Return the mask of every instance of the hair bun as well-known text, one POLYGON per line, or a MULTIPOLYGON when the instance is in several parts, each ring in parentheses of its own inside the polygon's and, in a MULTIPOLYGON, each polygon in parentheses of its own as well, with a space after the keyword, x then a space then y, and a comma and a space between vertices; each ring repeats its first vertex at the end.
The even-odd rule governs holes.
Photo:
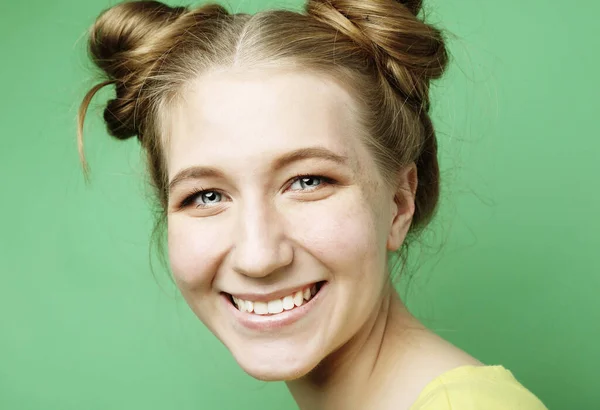
POLYGON ((172 7, 156 1, 137 1, 121 3, 102 12, 91 28, 88 49, 91 58, 96 65, 101 68, 116 87, 116 98, 109 101, 104 112, 104 117, 108 131, 111 135, 120 139, 124 139, 137 135, 139 126, 134 115, 136 100, 135 96, 145 77, 144 73, 150 68, 162 51, 156 49, 157 39, 162 29, 188 10, 184 7, 172 7))
POLYGON ((143 64, 143 57, 150 51, 149 46, 158 31, 188 10, 183 7, 173 8, 157 1, 136 1, 122 3, 103 11, 97 19, 91 29, 89 41, 89 51, 94 62, 109 75, 117 80, 126 76, 129 71, 127 66, 143 64), (136 59, 135 57, 142 57, 142 61, 136 59))
POLYGON ((429 109, 429 81, 441 77, 448 63, 448 57, 444 39, 440 30, 416 17, 422 6, 422 0, 404 0, 400 1, 380 0, 308 0, 306 11, 317 19, 330 25, 350 38, 372 56, 380 71, 399 92, 417 109, 429 109))

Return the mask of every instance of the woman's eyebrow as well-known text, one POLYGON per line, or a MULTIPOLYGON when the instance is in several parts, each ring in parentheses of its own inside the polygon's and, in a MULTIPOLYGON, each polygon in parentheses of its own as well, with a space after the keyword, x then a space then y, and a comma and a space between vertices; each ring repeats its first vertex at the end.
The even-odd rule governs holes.
MULTIPOLYGON (((323 147, 314 146, 291 151, 279 157, 273 162, 271 170, 277 171, 294 162, 311 158, 318 158, 334 162, 344 166, 349 166, 349 160, 347 156, 337 154, 330 150, 323 147)), ((168 184, 169 192, 172 192, 177 185, 184 181, 192 179, 208 178, 212 177, 217 178, 224 178, 224 173, 217 168, 200 166, 192 166, 179 171, 168 184)))

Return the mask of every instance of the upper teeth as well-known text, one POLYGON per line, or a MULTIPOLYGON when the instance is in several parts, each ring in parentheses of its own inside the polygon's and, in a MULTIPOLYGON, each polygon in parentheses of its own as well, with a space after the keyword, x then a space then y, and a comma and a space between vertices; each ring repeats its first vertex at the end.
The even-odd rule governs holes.
POLYGON ((245 300, 232 296, 234 303, 240 311, 253 313, 261 315, 280 313, 285 310, 290 310, 303 304, 311 299, 316 293, 316 285, 312 285, 285 297, 266 302, 252 301, 245 300))

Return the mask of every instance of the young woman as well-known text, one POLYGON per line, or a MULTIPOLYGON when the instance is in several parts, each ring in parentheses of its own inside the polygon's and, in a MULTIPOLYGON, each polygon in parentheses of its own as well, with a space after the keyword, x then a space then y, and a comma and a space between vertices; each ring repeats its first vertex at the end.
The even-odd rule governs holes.
POLYGON ((285 380, 300 409, 487 409, 546 409, 541 402, 501 366, 486 366, 425 328, 408 312, 391 283, 389 261, 394 254, 399 254, 430 220, 437 206, 439 183, 436 138, 429 114, 429 82, 443 75, 448 59, 441 32, 417 18, 422 2, 415 0, 310 0, 303 14, 282 10, 230 15, 222 6, 211 4, 192 9, 151 2, 120 3, 101 14, 91 29, 89 44, 91 57, 108 78, 88 92, 79 111, 80 154, 85 168, 82 140, 83 122, 90 99, 104 85, 115 84, 117 98, 110 100, 103 114, 110 134, 122 140, 136 135, 147 154, 149 171, 167 225, 169 260, 173 278, 191 309, 224 344, 247 373, 261 380, 285 380))

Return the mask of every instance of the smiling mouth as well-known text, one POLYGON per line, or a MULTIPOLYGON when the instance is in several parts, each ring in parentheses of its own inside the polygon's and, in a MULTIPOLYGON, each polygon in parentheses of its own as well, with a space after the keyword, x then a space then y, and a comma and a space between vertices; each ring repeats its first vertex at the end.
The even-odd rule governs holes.
POLYGON ((244 300, 228 294, 229 301, 241 312, 245 312, 260 315, 276 315, 286 311, 290 311, 300 307, 306 304, 316 296, 326 281, 321 281, 308 286, 303 289, 281 298, 274 299, 269 301, 256 301, 244 300))

